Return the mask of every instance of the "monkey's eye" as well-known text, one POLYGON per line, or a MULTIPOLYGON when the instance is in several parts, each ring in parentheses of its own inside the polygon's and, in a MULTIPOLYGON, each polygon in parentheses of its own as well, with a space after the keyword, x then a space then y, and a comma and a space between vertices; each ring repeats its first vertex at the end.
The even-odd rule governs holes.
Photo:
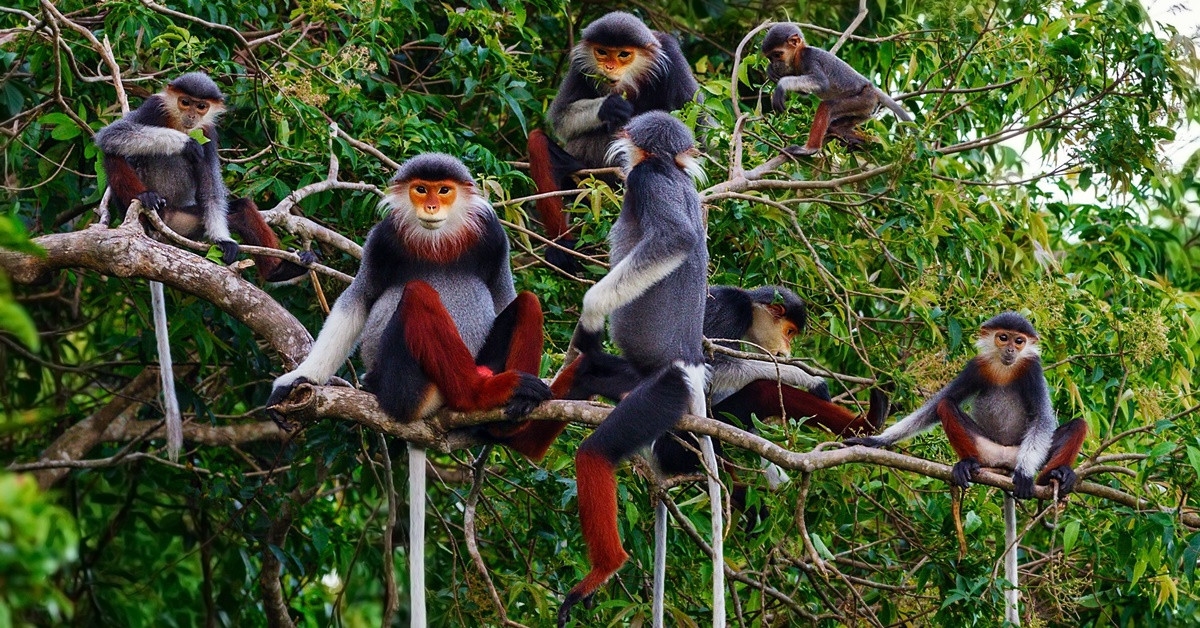
POLYGON ((205 111, 209 107, 208 103, 204 102, 198 102, 196 105, 196 109, 201 112, 205 111))
POLYGON ((600 57, 605 57, 609 56, 609 51, 606 49, 600 48, 595 49, 595 54, 600 57))
POLYGON ((186 98, 180 98, 179 101, 179 105, 182 107, 191 107, 192 104, 190 100, 186 98))
POLYGON ((450 193, 452 189, 448 186, 442 186, 439 190, 439 195, 446 195, 450 193))
POLYGON ((414 186, 415 189, 418 194, 426 194, 428 189, 424 186, 414 186))
POLYGON ((1008 338, 1008 334, 1000 333, 1002 334, 997 334, 998 339, 1002 342, 1008 342, 1009 336, 1008 338))
POLYGON ((631 57, 632 53, 629 51, 622 51, 617 54, 618 58, 623 59, 627 59, 631 57))
POLYGON ((1016 336, 1014 339, 1014 343, 1018 345, 1023 345, 1025 342, 1025 338, 1022 336, 1016 336))
POLYGON ((789 327, 784 332, 787 339, 791 339, 795 337, 798 331, 795 327, 789 327))

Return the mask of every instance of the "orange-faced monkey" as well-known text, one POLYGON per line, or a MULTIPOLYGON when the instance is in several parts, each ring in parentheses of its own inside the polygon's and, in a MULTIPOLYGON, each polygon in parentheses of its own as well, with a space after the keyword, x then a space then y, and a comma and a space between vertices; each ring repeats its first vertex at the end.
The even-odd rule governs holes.
MULTIPOLYGON (((192 72, 172 80, 161 93, 150 96, 140 107, 98 131, 94 140, 102 152, 105 171, 118 213, 124 212, 135 197, 149 210, 158 212, 168 227, 189 239, 207 238, 220 248, 225 263, 233 263, 240 249, 230 235, 231 224, 247 244, 279 248, 279 241, 249 198, 228 201, 228 192, 221 178, 216 121, 225 108, 225 98, 216 84, 204 73, 192 72), (208 141, 202 145, 189 134, 199 130, 208 141)), ((168 458, 175 460, 182 445, 182 421, 174 387, 162 284, 150 281, 167 431, 168 458)), ((267 282, 283 282, 302 277, 308 272, 305 267, 268 256, 255 257, 259 273, 267 282)), ((300 256, 307 265, 317 260, 314 253, 306 252, 300 256)))
MULTIPOLYGON (((529 134, 530 173, 540 193, 572 188, 571 174, 581 169, 605 167, 606 152, 616 133, 635 115, 653 110, 670 111, 678 109, 693 98, 698 86, 675 38, 668 34, 651 30, 636 16, 623 12, 611 12, 594 21, 583 30, 580 43, 572 50, 570 67, 547 114, 559 140, 565 143, 565 150, 538 129, 529 134)), ((547 236, 572 249, 574 240, 569 234, 562 196, 549 196, 535 202, 547 236)), ((571 271, 579 266, 571 255, 551 246, 547 253, 548 262, 571 271)))
POLYGON ((855 127, 871 117, 881 103, 890 109, 903 121, 911 121, 912 117, 894 100, 846 63, 833 54, 819 48, 807 46, 799 27, 793 23, 779 23, 769 29, 762 45, 762 51, 770 61, 768 75, 778 83, 771 100, 773 111, 780 112, 784 111, 788 91, 815 95, 820 101, 805 146, 789 146, 785 152, 798 156, 812 155, 820 151, 828 134, 841 140, 851 147, 857 146, 867 140, 855 127))
MULTIPOLYGON (((277 378, 267 408, 284 401, 299 382, 325 384, 357 344, 367 371, 363 382, 377 397, 381 408, 394 419, 407 422, 423 419, 444 406, 459 411, 504 408, 507 419, 520 419, 551 395, 548 387, 537 376, 543 351, 543 319, 540 304, 533 293, 516 294, 511 271, 508 240, 492 206, 484 199, 466 167, 456 157, 434 153, 415 156, 402 164, 381 204, 391 210, 388 216, 370 231, 363 249, 362 265, 350 286, 338 298, 307 357, 296 369, 277 378)), ((425 608, 423 583, 424 449, 409 445, 412 626, 425 625, 425 608)), ((485 427, 487 435, 534 460, 540 460, 566 423, 537 421, 485 427)))
POLYGON ((983 466, 1003 467, 1013 471, 1014 496, 1020 500, 1033 497, 1035 483, 1058 482, 1060 495, 1070 493, 1077 480, 1072 468, 1087 434, 1087 423, 1080 418, 1058 426, 1042 369, 1038 335, 1028 320, 1015 312, 1003 312, 982 325, 977 343, 978 355, 965 366, 958 376, 917 410, 877 436, 847 439, 846 443, 878 447, 889 446, 941 423, 952 446, 959 458, 953 469, 953 484, 966 488, 973 474, 983 466), (968 401, 972 404, 970 414, 961 407, 968 401))

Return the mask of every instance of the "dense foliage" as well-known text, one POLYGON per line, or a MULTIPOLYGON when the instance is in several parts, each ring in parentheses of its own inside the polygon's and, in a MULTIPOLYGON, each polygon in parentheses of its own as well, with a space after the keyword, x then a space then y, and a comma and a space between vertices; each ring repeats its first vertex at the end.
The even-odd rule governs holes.
MULTIPOLYGON (((901 417, 947 381, 972 351, 974 328, 1002 308, 1028 313, 1040 331, 1055 410, 1088 421, 1087 479, 1151 502, 1140 509, 1095 496, 1075 496, 1063 510, 1022 504, 1024 611, 1030 622, 1054 625, 1187 625, 1200 620, 1200 537, 1180 516, 1194 511, 1200 452, 1193 374, 1200 345, 1196 203, 1200 157, 1173 169, 1161 152, 1177 128, 1200 117, 1193 42, 1150 20, 1134 0, 877 2, 837 54, 901 99, 917 122, 902 126, 889 113, 866 125, 876 142, 853 154, 832 143, 822 157, 780 163, 744 179, 807 130, 814 104, 796 96, 787 115, 763 116, 765 63, 745 34, 768 18, 804 21, 810 44, 831 48, 859 11, 856 3, 672 2, 636 9, 652 26, 679 35, 705 97, 678 114, 704 136, 712 282, 749 286, 781 282, 807 297, 813 316, 796 352, 816 365, 856 377, 830 381, 836 394, 864 399, 862 379, 888 384, 901 417)), ((290 615, 306 625, 378 625, 384 614, 384 562, 392 563, 401 586, 399 622, 406 622, 404 537, 391 557, 382 553, 391 473, 403 473, 403 448, 349 422, 317 422, 290 439, 258 427, 278 358, 217 304, 169 290, 172 347, 185 414, 211 429, 176 466, 155 455, 161 442, 141 436, 161 415, 154 387, 134 387, 156 356, 144 279, 67 270, 18 287, 0 273, 0 459, 54 489, 38 496, 27 476, 0 475, 0 626, 55 623, 131 625, 255 625, 263 623, 263 564, 279 565, 290 615), (83 424, 111 414, 94 447, 68 474, 28 465, 83 424)), ((228 95, 221 147, 229 188, 268 209, 302 187, 326 180, 334 156, 341 181, 383 186, 396 160, 430 149, 458 154, 481 179, 511 231, 518 287, 539 294, 547 315, 546 377, 560 367, 587 283, 548 269, 530 216, 532 185, 523 166, 525 134, 541 126, 579 28, 612 7, 537 0, 343 3, 322 0, 18 2, 0 9, 0 134, 4 163, 0 248, 36 253, 28 237, 78 230, 96 222, 105 180, 91 135, 121 115, 112 78, 115 62, 132 107, 182 71, 207 70, 228 95)), ((730 453, 756 488, 727 533, 732 622, 750 625, 927 623, 953 625, 1000 624, 1001 492, 975 487, 961 501, 967 553, 961 556, 945 482, 881 466, 849 465, 802 475, 775 492, 754 474, 756 455, 730 453)), ((542 465, 488 447, 433 455, 446 478, 431 482, 428 563, 429 605, 437 625, 549 624, 563 594, 587 569, 574 506, 573 451, 587 431, 572 426, 542 465), (483 574, 466 549, 463 510, 474 514, 483 574), (471 495, 470 466, 481 470, 479 494, 471 495)), ((581 619, 622 625, 648 617, 652 488, 628 469, 621 471, 622 535, 632 559, 581 619)), ((669 551, 667 612, 678 626, 706 622, 711 566, 699 544, 676 524, 669 551)), ((334 188, 304 196, 294 210, 359 242, 379 216, 371 191, 334 188)), ((584 244, 602 242, 619 208, 620 192, 588 181, 574 206, 584 244)), ((269 291, 315 333, 324 315, 312 284, 269 291)), ((761 425, 762 434, 796 452, 832 438, 789 421, 761 425)), ((669 492, 685 523, 707 530, 708 500, 697 484, 669 492)), ((904 452, 944 462, 954 455, 936 430, 901 447, 904 452)), ((317 245, 326 263, 353 275, 358 262, 344 250, 317 245)), ((345 284, 323 277, 320 285, 331 302, 345 284)))

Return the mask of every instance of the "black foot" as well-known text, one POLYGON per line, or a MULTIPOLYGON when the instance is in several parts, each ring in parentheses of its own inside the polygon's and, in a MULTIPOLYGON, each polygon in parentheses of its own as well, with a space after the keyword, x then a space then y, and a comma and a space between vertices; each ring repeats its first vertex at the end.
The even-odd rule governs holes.
POLYGON ((1034 495, 1034 478, 1023 474, 1019 472, 1015 472, 1012 477, 1014 485, 1013 497, 1023 500, 1032 498, 1034 495))
POLYGON ((814 149, 803 146, 795 145, 785 147, 784 152, 790 155, 798 157, 805 157, 814 155, 820 152, 819 148, 814 149))
POLYGON ((299 250, 298 255, 302 264, 307 267, 318 262, 320 257, 314 252, 310 250, 300 251, 299 250))
POLYGON ((539 378, 533 375, 519 372, 520 380, 505 408, 505 417, 511 420, 519 419, 527 415, 543 402, 551 398, 551 392, 548 386, 539 378))
POLYGON ((222 261, 227 265, 231 264, 237 259, 240 249, 238 243, 232 240, 222 240, 216 242, 216 244, 222 252, 222 261))
POLYGON ((956 486, 965 489, 969 487, 972 476, 979 471, 981 467, 980 463, 974 458, 965 458, 956 463, 952 470, 952 483, 956 486))
MULTIPOLYGON (((557 247, 553 246, 547 245, 545 257, 548 263, 558 268, 563 271, 573 275, 578 275, 582 270, 582 266, 579 258, 557 247)), ((576 240, 564 236, 554 240, 554 243, 573 251, 576 250, 576 240)))
POLYGON ((167 200, 156 192, 148 190, 135 196, 145 208, 155 211, 160 211, 166 208, 167 204, 167 200))
POLYGON ((1077 481, 1077 475, 1070 466, 1063 465, 1051 470, 1047 473, 1047 479, 1057 481, 1059 485, 1058 492, 1059 496, 1063 497, 1073 491, 1077 481))
POLYGON ((558 612, 558 628, 564 628, 568 622, 570 618, 572 608, 577 604, 582 603, 584 607, 590 609, 594 598, 594 593, 586 596, 582 596, 574 592, 570 592, 566 597, 558 612))

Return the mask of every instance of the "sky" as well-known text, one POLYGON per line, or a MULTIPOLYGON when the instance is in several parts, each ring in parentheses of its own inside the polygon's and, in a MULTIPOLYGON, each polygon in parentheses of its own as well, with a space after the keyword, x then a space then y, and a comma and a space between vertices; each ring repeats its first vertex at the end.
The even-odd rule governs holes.
MULTIPOLYGON (((1200 47, 1200 0, 1143 0, 1143 4, 1153 21, 1173 26, 1180 35, 1191 39, 1200 47)), ((1200 149, 1200 125, 1190 124, 1178 130, 1175 141, 1163 147, 1167 159, 1177 168, 1188 158, 1200 149)))

